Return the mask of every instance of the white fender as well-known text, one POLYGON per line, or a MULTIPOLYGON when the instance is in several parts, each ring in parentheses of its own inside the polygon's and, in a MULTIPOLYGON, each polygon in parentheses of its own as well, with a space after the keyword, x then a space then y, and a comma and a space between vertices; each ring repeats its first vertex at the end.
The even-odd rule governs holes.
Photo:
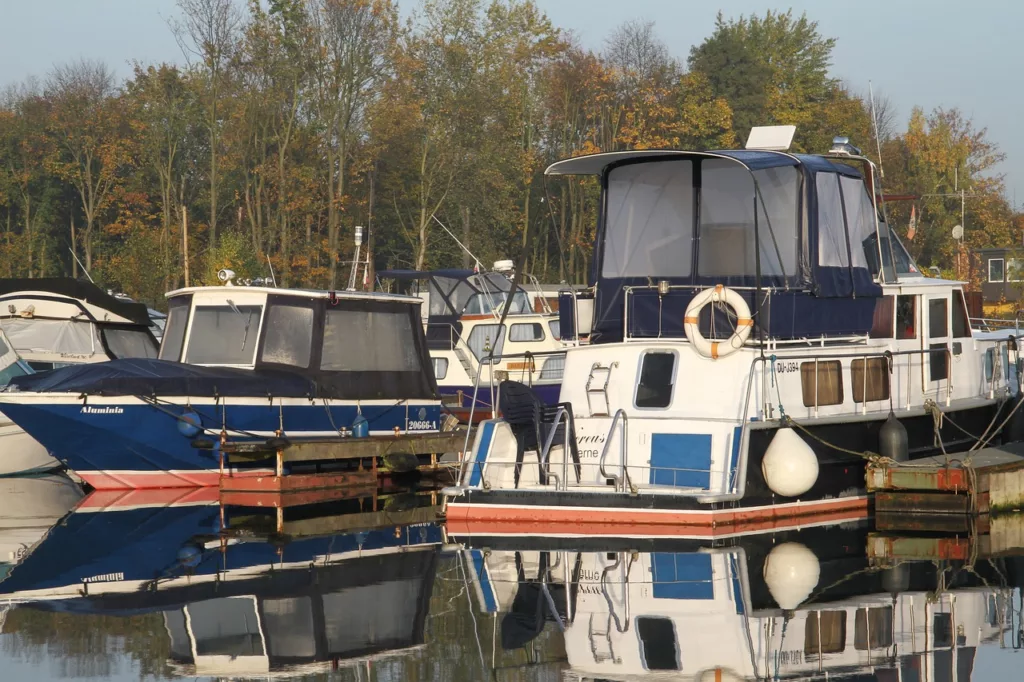
POLYGON ((773 548, 766 559, 763 570, 763 576, 770 593, 780 608, 787 610, 795 609, 808 598, 820 580, 820 563, 814 553, 803 544, 795 542, 786 542, 773 548))
POLYGON ((818 478, 819 470, 818 460, 812 449, 792 428, 787 427, 778 429, 766 451, 762 463, 762 473, 769 488, 778 495, 785 497, 796 497, 809 491, 818 478))
POLYGON ((687 308, 684 317, 684 330, 687 338, 701 356, 713 359, 726 356, 740 349, 749 337, 753 324, 749 307, 746 302, 739 293, 722 285, 717 285, 712 288, 707 288, 698 293, 687 308), (699 328, 699 317, 702 310, 708 303, 724 302, 734 310, 737 316, 735 333, 724 341, 711 341, 702 335, 699 328))

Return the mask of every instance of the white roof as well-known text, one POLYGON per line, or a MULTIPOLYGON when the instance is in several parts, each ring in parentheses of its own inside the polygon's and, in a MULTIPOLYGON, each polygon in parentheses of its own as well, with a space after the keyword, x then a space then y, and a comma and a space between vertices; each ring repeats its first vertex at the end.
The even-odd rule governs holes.
POLYGON ((367 292, 340 290, 329 292, 324 290, 302 289, 293 289, 236 285, 237 286, 203 286, 182 288, 168 292, 165 296, 169 298, 185 294, 202 293, 257 293, 307 298, 329 298, 332 293, 339 299, 346 300, 369 300, 390 301, 406 303, 422 303, 421 298, 412 296, 374 292, 367 292))

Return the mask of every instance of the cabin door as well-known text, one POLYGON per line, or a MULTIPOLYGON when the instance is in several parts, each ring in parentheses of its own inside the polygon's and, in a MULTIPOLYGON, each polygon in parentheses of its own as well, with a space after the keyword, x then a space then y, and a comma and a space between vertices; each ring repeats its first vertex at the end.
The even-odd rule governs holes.
POLYGON ((922 295, 922 350, 927 351, 923 356, 924 393, 937 401, 945 399, 950 377, 950 305, 949 292, 939 295, 922 295))

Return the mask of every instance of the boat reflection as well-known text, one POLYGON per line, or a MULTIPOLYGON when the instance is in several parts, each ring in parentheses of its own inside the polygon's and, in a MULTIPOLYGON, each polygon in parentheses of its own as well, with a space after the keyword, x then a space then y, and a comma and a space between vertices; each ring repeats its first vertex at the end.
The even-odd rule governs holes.
POLYGON ((431 507, 394 504, 385 512, 383 500, 349 500, 321 509, 290 509, 282 521, 274 509, 222 508, 208 493, 197 492, 170 505, 133 496, 90 496, 0 583, 0 599, 21 609, 124 616, 160 614, 169 640, 169 669, 181 676, 227 676, 307 672, 344 666, 346 662, 403 652, 423 644, 425 623, 442 539, 440 527, 430 522, 396 526, 395 519, 437 514, 431 507), (333 527, 345 528, 340 532, 315 533, 333 527))
POLYGON ((894 681, 952 680, 969 682, 978 646, 999 641, 1020 626, 1018 613, 1011 608, 1020 597, 1017 560, 976 561, 973 566, 947 561, 877 565, 867 559, 868 523, 857 523, 712 541, 692 539, 616 539, 480 537, 459 538, 479 609, 496 615, 499 645, 507 650, 526 646, 546 628, 562 629, 569 668, 564 680, 696 680, 836 679, 894 681))

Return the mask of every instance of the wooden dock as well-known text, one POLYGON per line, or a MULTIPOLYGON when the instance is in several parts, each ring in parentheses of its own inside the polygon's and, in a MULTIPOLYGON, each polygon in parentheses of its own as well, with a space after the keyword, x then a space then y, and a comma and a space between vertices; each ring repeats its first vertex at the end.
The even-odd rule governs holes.
POLYGON ((866 475, 867 491, 874 494, 876 515, 893 514, 975 516, 1017 511, 1024 509, 1024 443, 1015 443, 981 449, 977 451, 939 456, 897 464, 869 464, 866 475))
POLYGON ((397 475, 417 473, 427 477, 446 477, 459 466, 467 434, 465 429, 435 433, 320 439, 292 440, 280 438, 257 442, 226 442, 220 447, 225 464, 239 464, 271 459, 275 461, 274 471, 265 475, 233 475, 225 470, 220 479, 221 494, 238 495, 283 494, 303 491, 376 488, 382 479, 397 475), (296 464, 299 471, 290 471, 296 464))

